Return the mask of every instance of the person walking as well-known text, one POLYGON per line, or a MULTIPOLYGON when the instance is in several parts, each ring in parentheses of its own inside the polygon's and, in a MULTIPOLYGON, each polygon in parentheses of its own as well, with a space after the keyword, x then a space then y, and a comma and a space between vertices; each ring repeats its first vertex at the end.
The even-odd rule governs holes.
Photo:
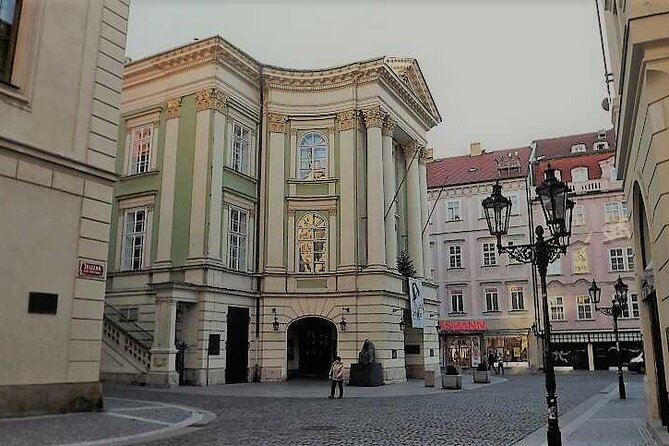
POLYGON ((335 388, 338 384, 339 390, 339 394, 338 398, 342 399, 343 395, 343 373, 344 365, 341 361, 340 356, 335 356, 334 361, 331 367, 329 374, 329 378, 331 381, 331 389, 329 397, 332 400, 335 396, 335 388))
POLYGON ((498 372, 504 375, 504 359, 503 354, 499 354, 498 357, 498 372))
POLYGON ((497 375, 498 371, 495 366, 495 355, 493 351, 491 349, 488 354, 488 367, 489 371, 491 368, 497 375))

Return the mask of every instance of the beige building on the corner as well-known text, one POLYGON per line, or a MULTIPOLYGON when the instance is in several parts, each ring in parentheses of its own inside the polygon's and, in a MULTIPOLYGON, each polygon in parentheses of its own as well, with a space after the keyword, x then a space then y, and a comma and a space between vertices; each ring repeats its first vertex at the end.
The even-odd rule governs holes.
POLYGON ((0 320, 0 417, 99 408, 102 404, 99 376, 105 278, 116 149, 117 126, 128 11, 128 0, 101 0, 57 2, 42 0, 4 0, 0 9, 0 235, 0 277, 2 281, 0 320))
POLYGON ((619 178, 623 180, 628 206, 631 211, 634 250, 637 254, 636 268, 638 289, 642 290, 641 320, 647 376, 646 391, 651 426, 659 428, 659 423, 669 427, 669 403, 667 383, 669 379, 668 327, 669 323, 669 207, 669 100, 669 2, 665 0, 611 0, 605 2, 604 15, 608 40, 614 93, 612 112, 617 141, 616 162, 619 178))
POLYGON ((293 70, 264 65, 219 37, 212 37, 129 63, 125 66, 117 171, 121 178, 115 189, 111 234, 103 364, 106 379, 143 382, 156 385, 233 383, 251 380, 278 381, 300 376, 325 376, 335 353, 341 355, 348 371, 366 338, 375 344, 377 361, 383 365, 385 382, 397 382, 439 369, 436 286, 432 281, 427 235, 424 229, 427 220, 425 132, 442 120, 415 59, 384 57, 321 70, 293 70), (423 284, 426 328, 414 328, 402 318, 409 305, 404 280, 396 271, 396 255, 408 250, 423 284))

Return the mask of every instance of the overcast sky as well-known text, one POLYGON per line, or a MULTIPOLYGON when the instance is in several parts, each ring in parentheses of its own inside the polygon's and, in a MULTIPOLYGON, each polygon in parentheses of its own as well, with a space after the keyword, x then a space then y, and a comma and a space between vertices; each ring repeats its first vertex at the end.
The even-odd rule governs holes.
POLYGON ((415 0, 411 1, 343 0, 332 1, 320 0, 265 1, 253 0, 131 0, 127 55, 134 59, 205 37, 218 34, 259 60, 268 64, 298 68, 321 68, 383 55, 417 58, 444 121, 427 134, 436 158, 467 153, 470 141, 481 141, 484 148, 494 150, 528 145, 531 140, 610 128, 610 116, 601 107, 601 101, 606 96, 594 0, 415 0))

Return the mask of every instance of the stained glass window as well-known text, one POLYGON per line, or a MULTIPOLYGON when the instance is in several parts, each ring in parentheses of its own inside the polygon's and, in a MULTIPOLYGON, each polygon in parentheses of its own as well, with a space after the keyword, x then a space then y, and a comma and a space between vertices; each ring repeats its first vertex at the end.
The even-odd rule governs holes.
POLYGON ((327 169, 327 143, 325 138, 320 132, 310 132, 303 135, 300 140, 298 145, 299 155, 299 178, 302 180, 309 180, 322 179, 326 177, 327 169))
POLYGON ((325 218, 321 215, 317 213, 307 213, 299 219, 297 227, 297 238, 299 258, 299 272, 312 273, 321 273, 326 271, 328 226, 325 218))

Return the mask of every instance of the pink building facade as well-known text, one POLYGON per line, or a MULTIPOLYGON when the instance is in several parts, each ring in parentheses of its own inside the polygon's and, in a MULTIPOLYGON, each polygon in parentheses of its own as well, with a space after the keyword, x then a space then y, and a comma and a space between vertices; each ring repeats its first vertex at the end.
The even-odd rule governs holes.
MULTIPOLYGON (((640 294, 636 287, 634 268, 636 259, 631 238, 627 208, 621 182, 616 179, 612 135, 609 131, 536 141, 533 145, 533 180, 536 185, 542 181, 544 171, 549 163, 559 177, 570 185, 575 203, 573 215, 571 243, 567 253, 549 267, 547 281, 556 365, 592 370, 605 369, 616 364, 613 319, 597 311, 587 292, 594 278, 602 290, 601 306, 610 306, 614 292, 613 285, 619 275, 629 287, 628 307, 619 321, 621 348, 623 363, 642 352, 639 314, 640 294)), ((537 199, 532 199, 532 209, 535 225, 544 222, 541 207, 537 199)))

